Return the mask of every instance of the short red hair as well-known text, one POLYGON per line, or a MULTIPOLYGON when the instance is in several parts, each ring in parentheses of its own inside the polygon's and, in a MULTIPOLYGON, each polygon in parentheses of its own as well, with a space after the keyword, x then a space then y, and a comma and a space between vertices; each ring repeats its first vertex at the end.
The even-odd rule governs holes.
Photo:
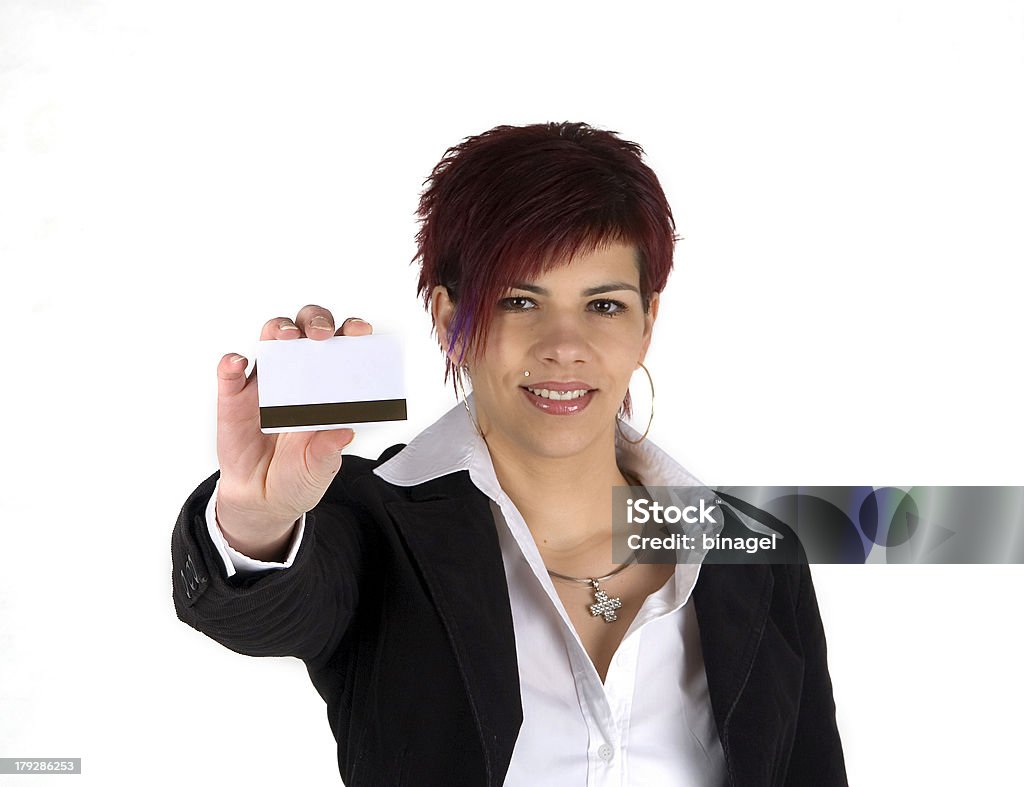
MULTIPOLYGON (((429 311, 432 289, 443 284, 456 307, 451 324, 448 353, 465 337, 463 351, 456 363, 446 359, 445 383, 451 373, 461 382, 460 367, 466 355, 474 359, 484 346, 498 300, 513 283, 535 279, 547 267, 567 264, 575 255, 585 255, 610 242, 622 242, 636 247, 644 311, 649 311, 651 293, 663 291, 674 262, 675 225, 671 210, 656 174, 642 161, 643 149, 636 143, 619 138, 616 132, 597 129, 583 123, 562 122, 521 126, 498 126, 448 149, 425 182, 417 213, 420 224, 414 261, 420 260, 418 291, 429 311)), ((622 407, 627 416, 630 410, 628 393, 622 407)))

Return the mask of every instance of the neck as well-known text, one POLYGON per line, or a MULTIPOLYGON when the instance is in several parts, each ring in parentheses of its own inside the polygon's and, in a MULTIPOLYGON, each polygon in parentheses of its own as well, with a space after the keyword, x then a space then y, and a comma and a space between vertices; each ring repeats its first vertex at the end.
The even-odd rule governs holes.
POLYGON ((489 440, 488 445, 496 476, 502 488, 523 516, 542 555, 563 566, 590 559, 596 551, 606 556, 612 533, 612 488, 630 483, 616 465, 614 430, 597 441, 591 448, 571 457, 548 457, 526 456, 512 447, 489 440))

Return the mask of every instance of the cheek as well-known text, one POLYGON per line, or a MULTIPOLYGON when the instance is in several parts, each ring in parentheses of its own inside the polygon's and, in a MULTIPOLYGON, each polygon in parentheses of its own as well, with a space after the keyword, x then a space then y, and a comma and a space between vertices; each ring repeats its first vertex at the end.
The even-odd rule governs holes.
POLYGON ((499 376, 503 373, 507 373, 523 363, 523 359, 526 355, 529 347, 529 337, 503 326, 500 321, 496 321, 492 328, 482 355, 490 376, 499 376))
POLYGON ((509 352, 507 346, 499 347, 489 342, 481 360, 477 365, 474 374, 474 384, 477 388, 498 394, 510 388, 510 380, 514 381, 516 374, 521 374, 524 368, 529 368, 523 365, 522 358, 509 352))
POLYGON ((530 332, 525 320, 504 319, 500 314, 494 320, 491 325, 488 336, 487 349, 496 356, 506 355, 528 342, 530 332))
POLYGON ((642 332, 638 331, 618 331, 613 334, 609 333, 605 338, 603 353, 608 360, 610 364, 628 366, 639 358, 643 343, 642 332))

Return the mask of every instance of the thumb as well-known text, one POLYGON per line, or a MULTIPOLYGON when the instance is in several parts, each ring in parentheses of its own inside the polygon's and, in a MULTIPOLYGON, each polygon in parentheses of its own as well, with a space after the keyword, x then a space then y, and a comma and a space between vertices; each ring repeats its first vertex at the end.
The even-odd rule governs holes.
POLYGON ((316 432, 307 446, 307 463, 311 471, 329 477, 337 473, 341 465, 341 451, 353 441, 355 432, 351 429, 324 430, 316 432))

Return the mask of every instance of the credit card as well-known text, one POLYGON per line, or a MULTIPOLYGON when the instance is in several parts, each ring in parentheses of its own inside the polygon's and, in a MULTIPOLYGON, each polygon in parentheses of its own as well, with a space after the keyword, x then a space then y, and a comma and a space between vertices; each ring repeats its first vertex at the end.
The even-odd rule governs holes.
POLYGON ((371 334, 362 336, 337 336, 324 340, 301 339, 259 341, 256 354, 257 381, 261 428, 262 433, 324 430, 390 421, 407 420, 402 347, 397 335, 371 334))

